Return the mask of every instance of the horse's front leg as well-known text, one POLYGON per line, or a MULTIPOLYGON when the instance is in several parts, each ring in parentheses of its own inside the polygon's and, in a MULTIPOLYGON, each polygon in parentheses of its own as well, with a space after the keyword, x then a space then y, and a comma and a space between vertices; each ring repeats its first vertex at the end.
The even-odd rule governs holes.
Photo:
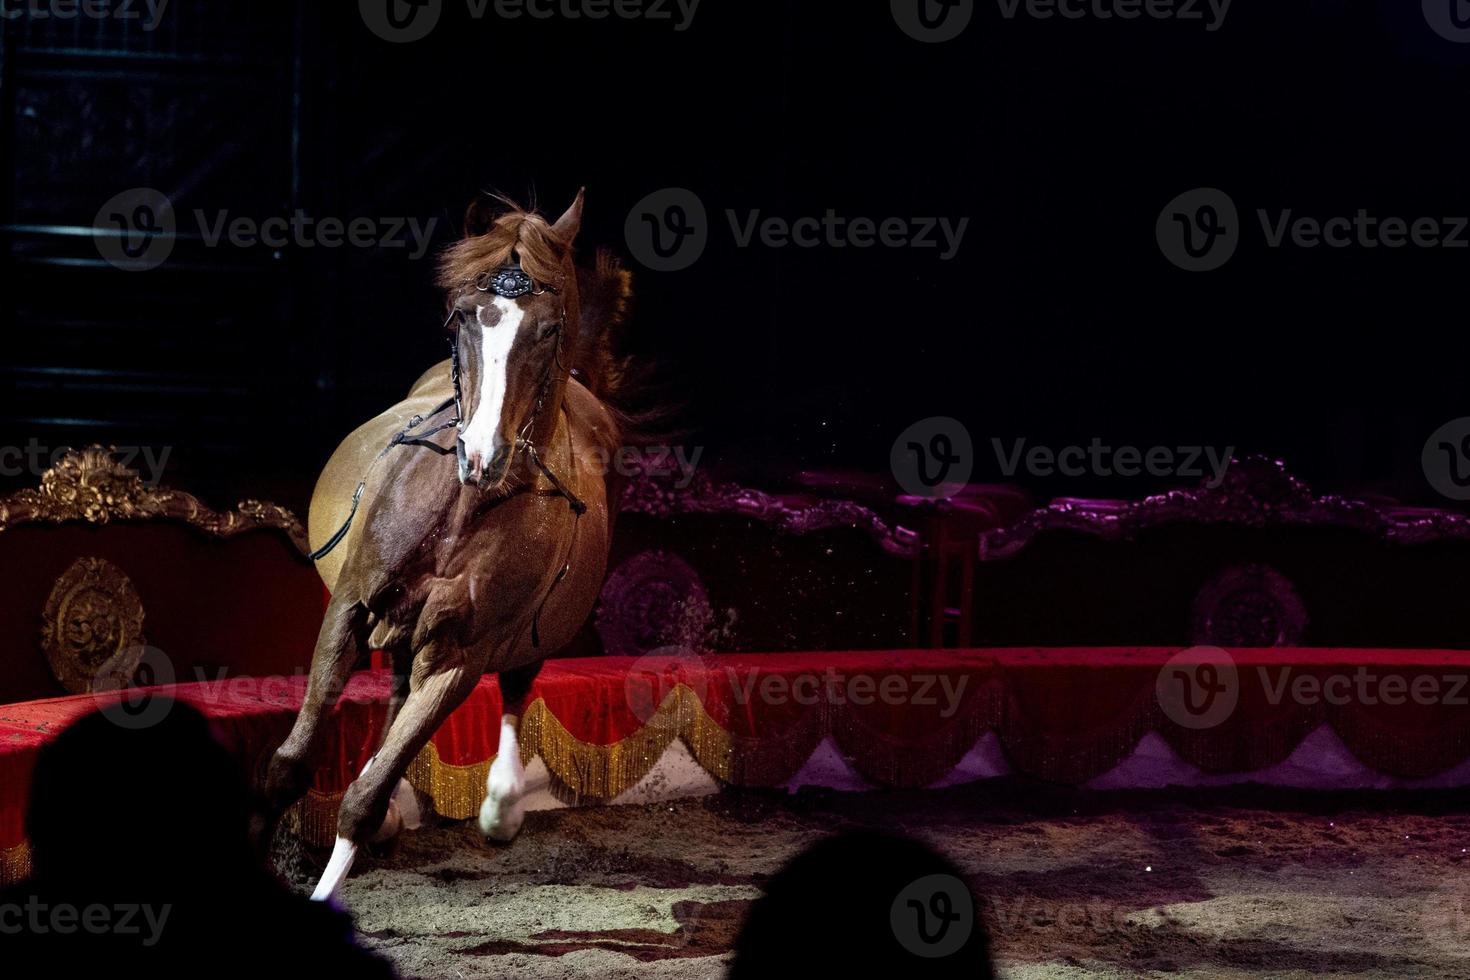
POLYGON ((269 821, 264 839, 267 848, 275 825, 286 810, 307 792, 313 773, 313 760, 320 743, 323 718, 339 699, 355 664, 365 648, 367 617, 364 607, 344 599, 334 599, 327 610, 319 636, 302 705, 289 736, 273 755, 267 775, 265 791, 269 821))
POLYGON ((518 833, 524 818, 525 777, 518 739, 519 722, 523 715, 532 685, 542 665, 540 660, 529 665, 500 673, 498 679, 502 695, 503 709, 497 753, 487 776, 487 793, 479 813, 479 826, 483 836, 498 842, 510 842, 518 833))
POLYGON ((435 643, 419 653, 410 684, 410 692, 384 738, 383 745, 371 762, 345 792, 339 813, 338 834, 329 864, 312 897, 322 901, 334 896, 350 869, 359 846, 372 840, 384 823, 393 793, 410 764, 450 713, 469 696, 481 676, 477 664, 469 665, 457 650, 449 655, 435 643))

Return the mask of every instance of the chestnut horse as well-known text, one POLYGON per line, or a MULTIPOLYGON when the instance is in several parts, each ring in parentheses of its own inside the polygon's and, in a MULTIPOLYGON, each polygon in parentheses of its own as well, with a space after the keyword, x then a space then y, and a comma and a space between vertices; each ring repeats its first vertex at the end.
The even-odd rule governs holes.
POLYGON ((423 375, 403 401, 349 435, 329 461, 313 496, 308 525, 319 569, 331 593, 301 709, 292 731, 270 762, 266 791, 275 818, 306 792, 325 719, 368 650, 384 649, 392 664, 394 683, 382 745, 344 794, 333 855, 313 897, 328 898, 340 887, 360 844, 390 836, 403 825, 404 773, 443 721, 471 693, 485 672, 498 672, 505 708, 479 825, 487 837, 507 841, 519 830, 524 780, 517 740, 517 722, 539 663, 570 641, 590 612, 603 581, 618 490, 605 463, 620 440, 620 417, 609 405, 623 374, 611 353, 610 333, 620 322, 630 292, 628 274, 605 252, 592 269, 579 272, 572 259, 584 201, 581 195, 556 223, 514 207, 446 251, 439 280, 448 293, 451 358, 423 375))

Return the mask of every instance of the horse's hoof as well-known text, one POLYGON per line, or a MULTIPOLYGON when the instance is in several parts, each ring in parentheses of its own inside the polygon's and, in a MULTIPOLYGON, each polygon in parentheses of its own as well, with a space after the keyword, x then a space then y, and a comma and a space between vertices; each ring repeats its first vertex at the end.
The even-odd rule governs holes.
POLYGON ((376 844, 395 838, 402 830, 417 830, 421 824, 421 813, 415 792, 406 779, 400 779, 389 802, 388 812, 381 826, 369 842, 376 844))
POLYGON ((390 801, 387 814, 382 824, 369 842, 373 844, 378 844, 396 837, 403 828, 403 819, 396 801, 390 801))
POLYGON ((487 839, 502 843, 508 843, 518 834, 524 820, 523 787, 518 787, 511 792, 503 796, 492 792, 488 794, 479 812, 479 826, 482 833, 487 839))
POLYGON ((513 714, 502 715, 501 735, 497 754, 487 776, 487 793, 479 814, 479 827, 484 837, 499 842, 510 842, 520 830, 524 816, 525 776, 518 745, 518 720, 513 714))

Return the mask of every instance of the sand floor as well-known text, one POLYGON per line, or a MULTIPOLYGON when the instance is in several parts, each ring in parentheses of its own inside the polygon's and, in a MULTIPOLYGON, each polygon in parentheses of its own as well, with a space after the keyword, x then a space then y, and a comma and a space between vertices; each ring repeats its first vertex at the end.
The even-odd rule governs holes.
MULTIPOLYGON (((1470 798, 1457 793, 1408 796, 1295 794, 1251 788, 1161 797, 1155 794, 1085 794, 1002 780, 930 793, 734 793, 673 803, 532 813, 512 845, 486 845, 471 823, 437 822, 361 859, 342 894, 365 943, 391 959, 404 976, 431 978, 534 977, 719 978, 743 916, 768 876, 806 845, 841 825, 870 825, 912 834, 945 851, 963 870, 983 907, 1002 975, 1011 978, 1186 977, 1468 978, 1470 967, 1470 798)), ((287 870, 303 886, 325 855, 297 854, 287 870)))

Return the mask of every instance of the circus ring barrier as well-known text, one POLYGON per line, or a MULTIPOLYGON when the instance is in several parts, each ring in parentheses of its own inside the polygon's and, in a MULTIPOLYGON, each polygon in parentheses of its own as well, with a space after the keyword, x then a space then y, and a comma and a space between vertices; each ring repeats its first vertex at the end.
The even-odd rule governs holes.
MULTIPOLYGON (((651 802, 734 787, 933 788, 1009 774, 1101 789, 1254 782, 1309 788, 1422 788, 1470 785, 1470 711, 1464 706, 1470 654, 1452 651, 1279 649, 1217 651, 1196 662, 1170 648, 1089 648, 664 656, 559 660, 546 664, 521 723, 521 750, 533 791, 528 807, 651 802), (1219 685, 1228 662, 1229 690, 1194 714, 1169 692, 1178 672, 1219 685), (1332 678, 1372 677, 1375 701, 1332 696, 1332 678), (1438 704, 1415 697, 1427 677, 1437 684, 1438 704), (1324 696, 1298 697, 1304 677, 1324 696)), ((0 720, 0 838, 7 879, 24 874, 27 864, 22 824, 30 771, 42 743, 72 719, 101 705, 163 693, 196 705, 213 719, 222 739, 250 770, 260 772, 292 722, 305 682, 298 677, 197 682, 108 694, 78 695, 7 706, 0 720)), ((440 815, 461 820, 477 813, 498 741, 499 690, 488 677, 439 730, 407 775, 440 815)), ((376 748, 389 688, 389 674, 373 669, 353 675, 331 731, 326 761, 295 817, 307 843, 331 843, 341 793, 376 748)))
MULTIPOLYGON (((1332 622, 1309 575, 1278 561, 1302 586, 1283 591, 1272 575, 1207 576, 1193 607, 1208 615, 1177 617, 1204 648, 1175 644, 911 649, 907 639, 946 639, 961 629, 986 637, 1023 625, 998 618, 994 604, 956 610, 955 600, 985 599, 1015 576, 1047 581, 1048 534, 1105 542, 1149 533, 1154 514, 1191 528, 1241 522, 1257 531, 1282 524, 1353 523, 1359 532, 1440 546, 1463 537, 1463 519, 1438 513, 1376 510, 1274 492, 1265 510, 1245 483, 1216 489, 1205 512, 1188 492, 1133 504, 1061 502, 1008 521, 990 520, 986 505, 958 502, 965 528, 944 532, 946 572, 902 528, 864 505, 702 484, 678 496, 635 485, 601 607, 585 639, 610 655, 549 661, 536 684, 519 733, 535 809, 582 804, 639 803, 736 787, 923 788, 1010 774, 1099 789, 1254 782, 1311 788, 1423 788, 1470 785, 1470 713, 1464 706, 1470 654, 1458 650, 1265 647, 1228 642, 1231 629, 1253 637, 1269 626, 1277 643, 1306 621, 1332 622), (746 632, 721 631, 731 587, 693 550, 733 514, 739 535, 770 531, 784 560, 820 569, 823 559, 846 548, 873 572, 870 581, 827 569, 848 604, 794 587, 769 600, 778 609, 746 632), (816 608, 868 607, 863 636, 880 649, 849 652, 812 651, 825 619, 810 612, 816 608), (694 654, 700 641, 733 638, 773 650, 694 654), (940 596, 905 587, 938 579, 952 587, 940 596), (957 549, 978 520, 978 549, 957 549), (781 617, 804 616, 803 634, 781 617)), ((153 695, 166 694, 199 706, 246 769, 258 777, 295 716, 324 600, 294 519, 277 507, 251 502, 222 515, 177 492, 142 487, 101 450, 66 459, 41 485, 0 503, 0 559, 25 561, 37 574, 9 615, 13 636, 38 638, 9 677, 13 702, 0 707, 0 874, 7 882, 27 873, 23 820, 31 770, 40 747, 74 717, 128 698, 135 714, 153 695), (106 643, 94 650, 74 636, 72 655, 93 668, 140 635, 167 652, 173 683, 127 690, 65 693, 67 659, 54 659, 66 609, 88 613, 106 643), (13 556, 4 550, 32 531, 46 537, 13 556), (229 573, 241 575, 235 590, 217 587, 229 573), (261 552, 248 573, 245 544, 261 552)), ((476 814, 498 745, 499 689, 489 677, 439 731, 409 771, 410 782, 441 815, 459 820, 476 814)), ((340 795, 377 745, 388 691, 388 674, 373 668, 354 675, 330 730, 326 759, 292 821, 313 845, 331 842, 340 795)), ((942 522, 946 509, 922 505, 929 518, 942 522)))

